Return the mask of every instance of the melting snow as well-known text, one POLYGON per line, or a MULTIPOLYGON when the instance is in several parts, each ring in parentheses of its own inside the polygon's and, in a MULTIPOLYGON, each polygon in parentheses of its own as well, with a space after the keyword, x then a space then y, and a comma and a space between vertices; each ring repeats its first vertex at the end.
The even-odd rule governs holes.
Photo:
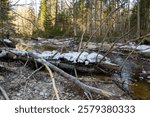
POLYGON ((76 52, 71 52, 67 53, 64 53, 60 55, 60 58, 63 58, 74 63, 76 63, 76 60, 80 53, 76 52))
MULTIPOLYGON (((79 62, 77 63, 85 63, 83 64, 87 65, 91 63, 100 62, 100 61, 103 57, 104 56, 95 52, 90 53, 86 52, 85 51, 81 53, 82 52, 71 52, 71 51, 67 53, 63 53, 61 54, 60 52, 56 51, 42 51, 44 52, 33 50, 24 51, 26 50, 20 50, 14 49, 16 50, 12 50, 12 52, 14 51, 18 53, 20 53, 24 55, 25 54, 27 54, 27 52, 31 52, 30 53, 35 55, 40 58, 48 59, 52 59, 57 60, 64 59, 71 62, 75 63, 79 62)), ((116 65, 112 63, 111 63, 110 59, 106 57, 105 58, 102 62, 107 64, 116 65)))
POLYGON ((86 60, 88 55, 90 54, 86 52, 82 52, 78 59, 78 62, 82 63, 86 61, 84 60, 86 60))
POLYGON ((17 53, 23 55, 27 54, 27 51, 23 50, 12 49, 14 50, 9 50, 13 53, 17 53))
POLYGON ((119 48, 128 48, 135 49, 142 52, 150 52, 150 45, 140 45, 138 46, 134 44, 136 43, 131 43, 128 45, 122 46, 119 48))
POLYGON ((137 47, 137 50, 143 51, 146 50, 150 50, 150 46, 146 45, 141 45, 137 47))
POLYGON ((11 43, 13 42, 8 39, 4 39, 3 41, 7 43, 11 43))
POLYGON ((90 63, 93 63, 97 61, 98 63, 103 57, 104 56, 97 53, 93 52, 94 53, 88 54, 87 59, 90 63))

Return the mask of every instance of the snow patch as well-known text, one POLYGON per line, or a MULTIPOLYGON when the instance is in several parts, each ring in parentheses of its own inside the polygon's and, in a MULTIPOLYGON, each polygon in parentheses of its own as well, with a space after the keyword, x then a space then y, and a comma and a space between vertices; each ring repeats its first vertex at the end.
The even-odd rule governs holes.
POLYGON ((8 39, 4 39, 3 41, 7 43, 11 43, 13 42, 8 39))
POLYGON ((94 53, 92 53, 87 56, 87 60, 91 63, 97 62, 101 62, 100 61, 103 57, 103 55, 93 52, 94 53))
POLYGON ((64 53, 60 55, 60 58, 63 58, 74 63, 76 63, 76 60, 79 55, 79 53, 77 52, 70 52, 68 53, 64 53))
POLYGON ((143 51, 146 50, 150 49, 150 46, 146 45, 139 45, 137 48, 137 50, 143 51))
POLYGON ((27 54, 27 51, 23 50, 14 49, 9 51, 13 52, 11 53, 15 53, 23 55, 27 54))
POLYGON ((142 52, 150 52, 150 45, 140 45, 138 46, 134 44, 136 43, 129 43, 129 45, 126 45, 119 47, 122 48, 135 49, 142 52))
MULTIPOLYGON (((56 51, 45 51, 41 52, 43 51, 29 50, 27 51, 23 50, 19 50, 16 49, 12 50, 13 53, 13 51, 18 53, 23 55, 28 53, 29 51, 29 53, 34 55, 40 58, 47 59, 45 60, 52 59, 57 60, 64 59, 73 63, 85 63, 83 64, 87 65, 91 63, 93 63, 100 62, 101 58, 102 60, 104 56, 95 52, 90 53, 83 51, 85 52, 71 52, 71 51, 67 53, 63 53, 61 54, 60 52, 56 51)), ((113 65, 117 65, 112 63, 111 64, 111 60, 109 58, 105 57, 105 59, 101 62, 104 63, 113 65)))
POLYGON ((90 54, 86 52, 82 52, 78 59, 79 64, 80 63, 84 63, 87 58, 87 56, 90 54))

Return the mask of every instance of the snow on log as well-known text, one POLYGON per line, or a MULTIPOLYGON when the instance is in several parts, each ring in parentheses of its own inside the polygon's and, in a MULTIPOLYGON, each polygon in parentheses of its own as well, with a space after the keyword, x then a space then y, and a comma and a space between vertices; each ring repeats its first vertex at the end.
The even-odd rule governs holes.
MULTIPOLYGON (((85 65, 91 64, 95 63, 100 62, 100 61, 103 57, 104 56, 95 52, 90 53, 83 51, 85 52, 73 52, 71 51, 66 53, 62 53, 62 55, 60 52, 53 50, 55 51, 45 51, 41 52, 41 51, 28 50, 27 52, 31 53, 39 57, 39 58, 43 58, 47 60, 52 60, 50 59, 57 60, 65 60, 69 62, 76 63, 83 63, 85 65)), ((110 59, 106 57, 105 58, 102 62, 103 63, 109 64, 112 65, 117 66, 116 64, 112 63, 110 59)), ((20 53, 22 51, 22 53, 24 53, 26 51, 23 51, 21 50, 21 51, 19 50, 20 53)))
POLYGON ((8 39, 4 39, 3 41, 7 43, 14 43, 12 41, 8 39))
POLYGON ((128 51, 126 50, 130 51, 134 49, 135 49, 135 52, 137 52, 143 56, 145 57, 149 57, 150 59, 150 45, 140 45, 138 46, 134 43, 130 43, 127 45, 121 46, 120 48, 121 50, 125 50, 128 51))
MULTIPOLYGON (((18 56, 25 57, 27 54, 27 57, 31 57, 35 59, 35 61, 44 65, 47 65, 48 67, 62 76, 73 83, 74 84, 80 88, 85 92, 89 94, 91 94, 91 92, 93 92, 101 95, 107 97, 109 97, 116 96, 110 92, 109 92, 105 90, 90 86, 85 84, 81 82, 78 78, 71 75, 54 65, 50 62, 45 59, 44 58, 45 56, 43 56, 44 55, 46 55, 46 56, 47 57, 50 57, 48 56, 47 55, 52 55, 54 56, 56 53, 57 55, 57 53, 53 51, 51 52, 41 52, 41 54, 39 52, 33 51, 29 51, 31 52, 27 51, 20 50, 14 49, 10 49, 6 48, 4 49, 0 49, 0 57, 8 57, 5 55, 12 53, 10 54, 14 54, 14 56, 18 56), (2 54, 5 52, 6 52, 6 54, 2 54), (43 54, 42 56, 39 56, 42 54, 43 54)), ((2 89, 1 87, 0 91, 2 89)), ((50 56, 51 58, 52 56, 50 56)))
MULTIPOLYGON (((85 92, 89 94, 92 92, 97 93, 101 95, 106 97, 110 97, 115 96, 115 95, 109 92, 102 89, 101 89, 87 85, 81 82, 80 82, 78 78, 71 75, 54 65, 52 64, 54 63, 50 62, 47 60, 45 60, 50 58, 49 57, 49 56, 53 58, 53 56, 57 55, 58 53, 58 52, 53 51, 51 52, 43 52, 29 51, 31 52, 27 51, 14 49, 2 48, 4 49, 0 49, 0 57, 7 57, 6 55, 11 53, 12 54, 14 54, 16 56, 20 56, 25 57, 27 54, 27 57, 31 57, 35 59, 35 61, 44 65, 47 65, 48 67, 62 76, 73 83, 80 88, 85 92), (5 50, 6 54, 5 56, 5 54, 3 54, 5 50), (49 58, 44 59, 44 57, 48 57, 49 58)), ((62 57, 61 55, 63 55, 59 53, 59 55, 62 57)))
MULTIPOLYGON (((55 51, 44 51, 28 50, 24 51, 26 50, 9 49, 8 52, 14 53, 15 55, 24 56, 31 56, 33 58, 35 57, 45 59, 45 60, 50 62, 55 65, 60 67, 61 68, 75 70, 73 69, 77 69, 77 71, 86 72, 106 73, 109 73, 109 71, 114 72, 118 70, 118 65, 115 64, 111 62, 110 58, 105 57, 105 58, 100 64, 100 61, 103 57, 104 56, 95 52, 90 53, 83 51, 85 52, 75 52, 69 51, 71 52, 61 53, 60 52, 53 50, 55 51)), ((4 52, 2 51, 0 55, 2 58, 2 55, 4 52)))

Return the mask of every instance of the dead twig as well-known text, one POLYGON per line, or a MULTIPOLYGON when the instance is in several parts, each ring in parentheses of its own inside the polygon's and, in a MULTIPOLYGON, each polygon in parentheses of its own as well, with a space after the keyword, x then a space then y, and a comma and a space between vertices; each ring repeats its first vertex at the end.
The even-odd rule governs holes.
POLYGON ((89 86, 79 81, 78 78, 75 77, 65 72, 49 62, 44 59, 40 58, 36 60, 38 61, 36 62, 42 63, 40 64, 45 64, 53 70, 59 74, 64 77, 68 80, 72 82, 86 92, 92 92, 100 94, 106 97, 109 97, 114 96, 112 93, 104 90, 89 86))
POLYGON ((82 34, 81 38, 78 49, 78 52, 80 52, 83 40, 84 35, 86 31, 85 30, 82 34))
POLYGON ((52 81, 53 87, 57 100, 60 100, 60 98, 58 94, 58 89, 57 91, 55 80, 53 74, 51 70, 48 66, 49 65, 45 64, 44 65, 48 71, 51 79, 52 81))
POLYGON ((0 86, 0 90, 2 93, 6 100, 10 100, 5 90, 0 86))
POLYGON ((24 96, 25 96, 27 85, 29 81, 29 80, 32 76, 33 75, 37 72, 43 68, 43 66, 41 66, 41 67, 37 69, 28 76, 26 80, 27 80, 25 85, 24 88, 24 96))
MULTIPOLYGON (((79 81, 79 79, 67 73, 61 69, 57 67, 50 62, 46 61, 45 59, 41 58, 35 54, 31 53, 33 52, 28 52, 29 56, 33 59, 39 63, 43 64, 42 65, 46 64, 49 68, 65 78, 73 83, 84 91, 86 92, 90 92, 97 93, 101 95, 107 97, 109 97, 116 96, 110 92, 106 91, 105 90, 90 86, 83 83, 79 81)), ((15 51, 12 52, 21 56, 23 56, 22 54, 16 53, 15 52, 15 51)), ((28 78, 29 78, 37 71, 39 71, 37 70, 35 71, 33 71, 35 72, 31 74, 28 78)))
POLYGON ((128 55, 121 66, 120 69, 121 70, 126 62, 133 53, 137 48, 145 39, 144 37, 138 44, 128 55))
POLYGON ((124 37, 129 34, 132 30, 133 29, 130 30, 118 39, 116 39, 112 45, 106 53, 105 53, 103 57, 98 64, 102 62, 105 58, 113 49, 113 48, 117 42, 118 42, 124 37))
POLYGON ((76 68, 74 68, 74 72, 76 77, 78 78, 78 76, 76 68))

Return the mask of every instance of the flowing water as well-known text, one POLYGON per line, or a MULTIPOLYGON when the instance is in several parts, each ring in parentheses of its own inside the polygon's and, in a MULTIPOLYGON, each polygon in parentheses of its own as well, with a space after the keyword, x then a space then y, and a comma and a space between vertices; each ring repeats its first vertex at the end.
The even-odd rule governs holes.
MULTIPOLYGON (((138 78, 139 79, 129 85, 128 88, 132 94, 131 94, 134 99, 135 99, 150 100, 150 82, 148 82, 144 80, 142 80, 138 78)), ((108 77, 107 75, 107 77, 102 75, 96 75, 95 77, 100 80, 105 81, 109 81, 110 80, 111 82, 112 77, 108 77)))

